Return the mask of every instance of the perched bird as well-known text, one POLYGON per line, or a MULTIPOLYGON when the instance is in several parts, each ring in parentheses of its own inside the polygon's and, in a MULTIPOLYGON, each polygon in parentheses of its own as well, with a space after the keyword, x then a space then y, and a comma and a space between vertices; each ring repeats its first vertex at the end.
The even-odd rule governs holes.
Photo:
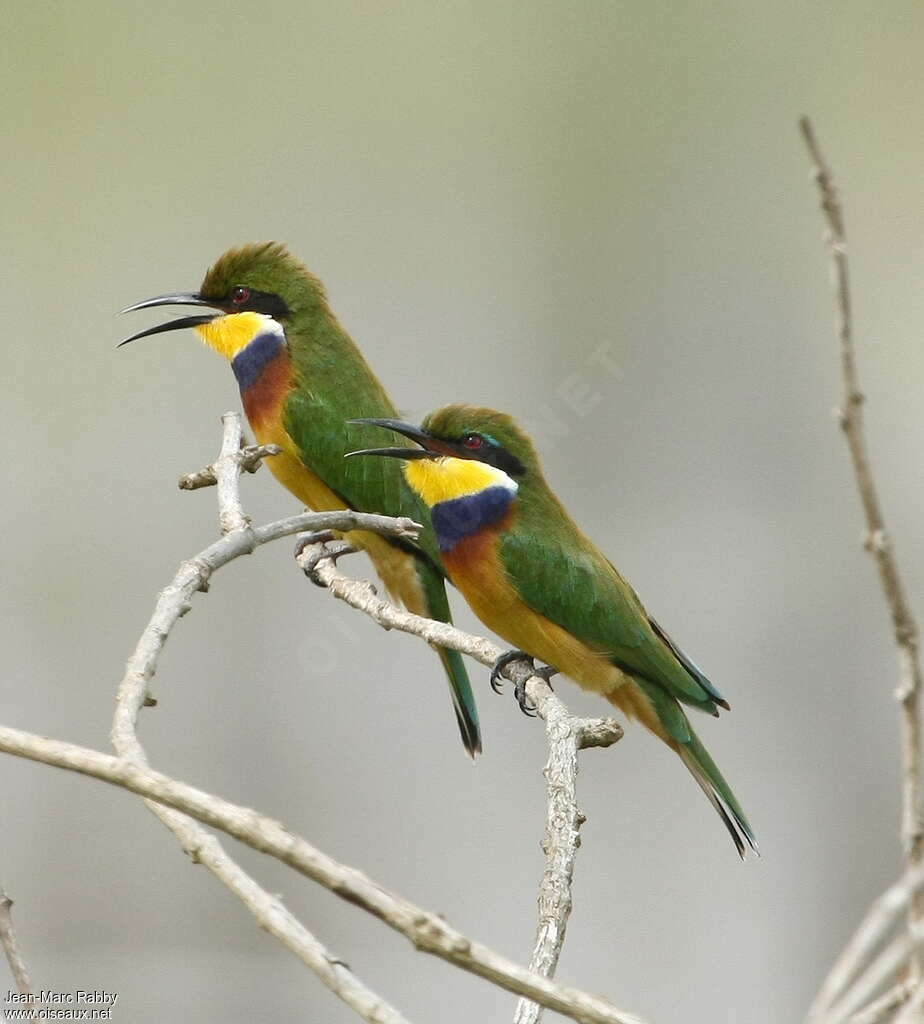
MULTIPOLYGON (((479 619, 516 648, 501 658, 492 674, 492 685, 502 665, 525 654, 572 678, 584 688, 601 694, 627 715, 638 720, 678 754, 721 817, 742 858, 747 845, 757 851, 755 837, 741 805, 692 728, 682 704, 713 714, 730 706, 645 609, 636 593, 595 545, 580 530, 546 482, 532 441, 508 414, 467 405, 451 405, 430 414, 419 427, 385 417, 360 421, 391 430, 419 444, 417 448, 397 447, 362 450, 351 455, 377 455, 405 460, 405 478, 429 508, 444 567, 479 619)), ((522 710, 529 710, 523 690, 517 694, 522 710)))
MULTIPOLYGON (((416 545, 368 532, 350 532, 344 539, 367 551, 389 593, 413 612, 449 622, 450 611, 445 589, 445 573, 427 509, 405 482, 399 465, 382 460, 345 461, 343 455, 357 444, 357 427, 347 427, 347 418, 358 415, 382 417, 396 416, 394 406, 352 339, 331 312, 322 284, 280 243, 259 243, 232 249, 221 256, 208 272, 198 292, 167 294, 137 303, 122 312, 162 306, 187 305, 208 307, 216 312, 182 317, 138 333, 122 342, 192 326, 210 347, 231 361, 248 419, 258 442, 279 444, 283 452, 267 461, 274 476, 303 503, 315 511, 351 509, 414 519, 425 526, 416 545)), ((473 757, 482 748, 475 700, 461 656, 455 651, 437 648, 450 682, 455 712, 465 748, 473 757)))

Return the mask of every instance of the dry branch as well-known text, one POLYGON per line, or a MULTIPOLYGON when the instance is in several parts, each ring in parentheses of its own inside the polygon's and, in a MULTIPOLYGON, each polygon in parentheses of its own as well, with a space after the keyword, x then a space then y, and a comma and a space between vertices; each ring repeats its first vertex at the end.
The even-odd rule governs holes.
POLYGON ((914 987, 907 983, 900 983, 873 1002, 869 1003, 863 1010, 859 1011, 850 1017, 849 1024, 882 1024, 894 1014, 896 1010, 903 1006, 914 987))
MULTIPOLYGON (((826 242, 832 266, 842 383, 842 402, 838 418, 848 446, 866 522, 866 547, 876 562, 887 607, 891 616, 899 664, 899 685, 895 693, 901 707, 902 739, 902 818, 901 833, 907 866, 913 870, 924 864, 924 831, 921 814, 921 742, 919 708, 922 673, 918 650, 918 628, 906 600, 895 555, 888 537, 869 458, 863 426, 863 399, 856 368, 845 227, 841 205, 829 168, 821 152, 809 118, 801 118, 800 128, 809 154, 827 228, 826 242)), ((911 938, 910 980, 920 985, 922 973, 917 938, 924 924, 924 895, 918 887, 910 900, 908 925, 911 938)), ((822 1019, 837 993, 830 974, 812 1008, 811 1019, 822 1019)))
MULTIPOLYGON (((241 471, 255 471, 267 449, 241 449, 242 431, 239 414, 227 413, 222 417, 223 435, 220 456, 212 466, 181 479, 180 486, 189 489, 218 484, 219 526, 225 538, 181 566, 174 580, 159 596, 153 616, 127 666, 126 674, 119 688, 112 738, 114 747, 125 760, 145 769, 149 765, 136 731, 140 709, 151 701, 146 684, 155 673, 157 660, 172 627, 189 608, 193 593, 207 588, 210 575, 221 565, 269 540, 292 533, 318 522, 318 516, 299 516, 252 531, 241 504, 238 482, 241 471)), ((364 985, 340 959, 329 952, 276 898, 267 892, 233 860, 214 836, 186 814, 149 800, 145 804, 175 836, 194 862, 203 864, 246 905, 260 925, 312 969, 324 985, 370 1024, 408 1024, 398 1011, 364 985)), ((407 521, 399 524, 378 524, 380 528, 415 537, 415 525, 407 521)), ((355 518, 339 516, 327 526, 352 523, 355 518)))
POLYGON ((828 1018, 829 1010, 858 978, 870 969, 873 956, 894 929, 899 918, 906 911, 915 895, 924 887, 924 865, 907 872, 875 900, 826 977, 809 1015, 811 1021, 823 1021, 828 1018))
MULTIPOLYGON (((544 772, 547 780, 547 818, 544 848, 546 860, 538 897, 539 919, 530 968, 546 977, 553 977, 562 947, 571 906, 571 886, 580 828, 584 818, 577 805, 576 788, 579 749, 592 746, 609 746, 622 736, 621 726, 613 719, 579 719, 572 716, 542 676, 534 675, 524 663, 514 661, 503 673, 515 683, 525 684, 527 696, 546 725, 550 756, 544 772)), ((483 638, 470 636, 448 624, 427 619, 403 610, 380 598, 373 584, 344 576, 336 569, 335 552, 328 550, 322 540, 303 545, 297 560, 314 581, 329 589, 334 595, 387 629, 396 629, 468 655, 492 667, 503 652, 483 638)), ((536 1024, 542 1009, 526 998, 517 1005, 514 1024, 536 1024)))
MULTIPOLYGON (((346 970, 347 980, 323 970, 332 960, 323 950, 310 963, 305 949, 317 941, 279 906, 267 906, 267 896, 228 856, 217 841, 187 817, 161 805, 182 810, 282 860, 385 920, 420 948, 447 959, 506 988, 582 1021, 633 1024, 637 1019, 596 998, 576 990, 562 988, 467 939, 433 915, 393 896, 355 871, 325 857, 272 821, 158 775, 159 782, 175 787, 170 797, 141 789, 140 777, 111 775, 106 778, 154 800, 148 806, 175 832, 189 853, 207 865, 249 905, 263 925, 270 918, 278 927, 275 933, 317 971, 329 988, 335 979, 341 983, 337 993, 352 1006, 370 993, 346 970), (177 786, 186 798, 195 793, 199 801, 177 803, 177 786), (249 903, 244 894, 250 887, 256 890, 255 899, 249 903), (219 805, 228 813, 220 820, 214 816, 219 805), (300 929, 298 942, 293 936, 293 928, 300 929), (351 890, 350 880, 363 883, 351 890), (286 916, 281 927, 279 910, 286 916)), ((238 478, 242 467, 240 421, 234 413, 223 417, 224 431, 221 455, 212 468, 194 476, 204 480, 210 472, 218 484, 222 539, 182 565, 173 581, 159 596, 151 619, 131 657, 119 690, 111 737, 124 765, 152 776, 135 730, 140 711, 149 699, 148 686, 168 634, 218 568, 268 541, 306 528, 315 533, 364 529, 413 539, 421 527, 407 520, 348 512, 309 514, 252 529, 239 501, 238 478)), ((542 967, 550 971, 557 961, 570 902, 570 877, 577 837, 576 827, 570 837, 549 833, 547 856, 557 862, 547 869, 546 888, 555 887, 555 905, 547 915, 551 924, 541 922, 537 953, 542 952, 542 967)), ((572 719, 542 678, 529 682, 529 692, 541 715, 560 733, 563 721, 568 720, 572 747, 611 745, 622 733, 616 722, 572 719)), ((482 660, 492 664, 500 652, 486 641, 455 631, 457 649, 479 649, 482 660)), ((383 1010, 364 1010, 364 1020, 399 1021, 396 1012, 382 1003, 383 1010)), ((531 673, 523 666, 511 665, 507 674, 515 680, 531 673)), ((420 619, 414 630, 439 624, 420 619)), ((315 571, 322 574, 333 567, 322 563, 315 571)), ((573 803, 574 821, 580 815, 573 803)), ((61 766, 84 770, 70 763, 61 766)))
POLYGON ((169 777, 137 762, 15 729, 0 726, 0 751, 97 778, 189 815, 286 864, 352 904, 361 907, 409 939, 417 949, 431 953, 516 994, 524 995, 583 1024, 640 1024, 638 1018, 615 1008, 606 999, 553 983, 465 936, 439 916, 393 894, 358 870, 337 862, 271 818, 169 777))
POLYGON ((18 942, 13 924, 11 910, 14 902, 0 885, 0 941, 13 978, 14 983, 18 993, 26 995, 32 993, 32 985, 28 970, 20 948, 18 942))
MULTIPOLYGON (((242 472, 255 473, 261 464, 264 458, 280 454, 282 450, 280 446, 274 444, 244 446, 239 449, 239 464, 242 472)), ((194 490, 217 485, 217 473, 215 464, 211 464, 203 469, 183 475, 178 481, 178 487, 183 490, 194 490)))

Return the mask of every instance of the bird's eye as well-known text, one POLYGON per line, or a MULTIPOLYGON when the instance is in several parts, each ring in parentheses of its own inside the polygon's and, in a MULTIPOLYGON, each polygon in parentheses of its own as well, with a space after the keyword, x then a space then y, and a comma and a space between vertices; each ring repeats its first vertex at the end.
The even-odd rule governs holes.
POLYGON ((484 446, 485 442, 483 437, 477 433, 469 433, 462 438, 462 443, 465 448, 471 450, 479 450, 484 446))
POLYGON ((231 300, 233 304, 239 306, 244 304, 249 300, 251 293, 249 289, 245 287, 235 287, 231 294, 231 300))

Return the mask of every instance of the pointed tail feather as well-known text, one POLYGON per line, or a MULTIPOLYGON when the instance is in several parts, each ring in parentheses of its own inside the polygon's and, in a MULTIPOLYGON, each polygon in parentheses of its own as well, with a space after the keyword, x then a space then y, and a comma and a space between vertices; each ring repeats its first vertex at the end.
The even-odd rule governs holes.
POLYGON ((691 729, 691 740, 687 743, 677 743, 676 748, 681 758, 722 819, 737 848, 740 857, 744 860, 748 847, 759 855, 757 840, 745 813, 725 779, 699 739, 691 729))
POLYGON ((722 774, 693 730, 688 718, 677 700, 662 687, 644 678, 635 678, 633 683, 619 688, 610 695, 611 701, 636 718, 676 751, 721 818, 733 840, 740 856, 744 858, 748 848, 759 854, 756 838, 744 811, 722 774))
MULTIPOLYGON (((459 652, 437 646, 436 648, 448 677, 454 709, 463 743, 467 752, 473 758, 482 751, 482 745, 477 708, 474 695, 463 659, 459 652)), ((419 556, 416 566, 418 578, 422 586, 426 606, 421 612, 431 618, 448 623, 452 622, 451 613, 443 579, 428 561, 419 556)))
POLYGON ((473 758, 483 751, 476 704, 462 656, 458 652, 445 648, 437 648, 440 657, 448 676, 453 704, 462 740, 466 750, 473 758))

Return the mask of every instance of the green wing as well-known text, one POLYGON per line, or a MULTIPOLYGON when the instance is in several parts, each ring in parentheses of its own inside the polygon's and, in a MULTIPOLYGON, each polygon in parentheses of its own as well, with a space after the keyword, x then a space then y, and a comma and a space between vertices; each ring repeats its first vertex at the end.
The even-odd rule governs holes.
POLYGON ((445 576, 427 509, 406 483, 399 460, 378 458, 344 458, 348 452, 382 444, 381 428, 347 424, 348 419, 364 417, 394 418, 397 413, 384 395, 368 394, 369 389, 355 389, 349 395, 342 392, 318 394, 301 388, 291 393, 285 403, 283 425, 298 448, 305 463, 352 509, 387 515, 409 517, 425 527, 417 543, 441 574, 445 576))
MULTIPOLYGON (((414 553, 416 571, 426 598, 428 615, 439 620, 452 622, 444 582, 445 574, 428 510, 406 483, 400 461, 386 458, 343 458, 348 451, 381 445, 382 429, 346 423, 350 419, 362 417, 394 418, 397 413, 378 381, 350 340, 344 338, 330 354, 321 349, 301 380, 323 381, 322 390, 315 390, 303 382, 286 398, 282 424, 296 445, 305 464, 352 509, 392 516, 406 516, 424 526, 414 553)), ((462 657, 457 652, 438 648, 450 685, 454 709, 464 745, 472 756, 482 749, 476 702, 462 657)))
POLYGON ((716 704, 728 706, 719 693, 648 614, 636 593, 602 554, 567 517, 562 509, 549 509, 535 525, 523 520, 501 540, 500 553, 504 568, 521 597, 533 608, 595 649, 605 652, 624 672, 662 687, 679 701, 717 715, 716 704))

